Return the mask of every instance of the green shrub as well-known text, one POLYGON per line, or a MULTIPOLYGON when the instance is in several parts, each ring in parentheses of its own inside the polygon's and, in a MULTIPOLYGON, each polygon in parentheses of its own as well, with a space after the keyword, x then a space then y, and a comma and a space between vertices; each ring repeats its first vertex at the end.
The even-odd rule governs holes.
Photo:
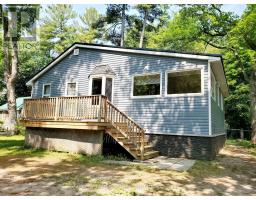
POLYGON ((255 146, 256 145, 252 144, 252 142, 248 140, 233 139, 228 139, 226 142, 226 144, 238 146, 241 146, 245 148, 254 148, 255 146))
POLYGON ((25 127, 21 126, 22 125, 17 125, 16 128, 16 133, 19 135, 23 135, 24 137, 25 133, 25 127))

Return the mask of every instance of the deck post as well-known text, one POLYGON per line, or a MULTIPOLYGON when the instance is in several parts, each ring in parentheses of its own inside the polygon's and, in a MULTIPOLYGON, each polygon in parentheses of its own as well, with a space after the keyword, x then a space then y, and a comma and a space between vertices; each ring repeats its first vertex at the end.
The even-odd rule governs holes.
POLYGON ((139 136, 141 136, 141 160, 144 160, 144 133, 143 133, 139 136))
POLYGON ((56 121, 58 119, 59 107, 59 99, 60 98, 56 97, 56 101, 55 114, 54 120, 56 121))
POLYGON ((104 97, 104 122, 107 122, 107 111, 108 113, 107 106, 107 99, 108 98, 104 97))
POLYGON ((99 104, 98 117, 98 122, 101 122, 101 116, 102 102, 102 95, 100 95, 99 98, 99 104))
POLYGON ((26 118, 26 113, 25 115, 26 107, 26 99, 24 99, 23 107, 21 111, 21 118, 26 118))

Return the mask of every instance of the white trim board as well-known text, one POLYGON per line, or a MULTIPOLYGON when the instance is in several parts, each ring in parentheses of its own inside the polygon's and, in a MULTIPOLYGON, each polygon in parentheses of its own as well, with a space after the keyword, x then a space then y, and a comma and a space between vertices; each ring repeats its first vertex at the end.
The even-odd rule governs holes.
POLYGON ((208 60, 208 111, 209 127, 208 125, 209 130, 209 134, 211 137, 212 133, 212 119, 211 112, 212 114, 211 107, 211 97, 212 99, 211 95, 212 97, 211 92, 211 75, 212 73, 210 63, 208 60))
POLYGON ((177 136, 192 137, 216 137, 222 135, 226 135, 226 133, 222 133, 210 135, 196 134, 183 134, 167 133, 151 133, 147 132, 144 134, 149 135, 160 135, 173 136, 177 136))
POLYGON ((198 59, 202 60, 221 61, 221 57, 202 55, 188 54, 176 53, 166 52, 154 51, 150 51, 135 49, 131 49, 119 48, 103 46, 97 46, 82 44, 75 44, 72 46, 57 58, 40 72, 37 74, 25 84, 30 85, 33 83, 33 82, 57 63, 60 61, 72 51, 76 48, 83 48, 101 50, 114 51, 118 52, 131 53, 142 54, 158 56, 163 56, 172 57, 185 58, 198 59))

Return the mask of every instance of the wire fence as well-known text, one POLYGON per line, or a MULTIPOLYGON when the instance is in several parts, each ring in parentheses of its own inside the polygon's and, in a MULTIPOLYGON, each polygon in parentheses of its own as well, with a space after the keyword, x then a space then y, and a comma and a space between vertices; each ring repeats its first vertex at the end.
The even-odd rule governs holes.
POLYGON ((251 140, 251 132, 252 132, 251 130, 237 129, 226 129, 227 134, 227 138, 232 139, 242 139, 251 140))

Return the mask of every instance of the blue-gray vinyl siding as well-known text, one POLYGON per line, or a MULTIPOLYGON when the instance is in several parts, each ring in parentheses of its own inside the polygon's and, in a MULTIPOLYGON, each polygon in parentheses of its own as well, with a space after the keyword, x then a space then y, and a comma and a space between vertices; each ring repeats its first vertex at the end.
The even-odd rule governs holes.
POLYGON ((114 90, 113 103, 121 110, 127 114, 150 133, 163 134, 180 134, 203 135, 209 135, 208 89, 208 61, 202 60, 179 58, 128 53, 120 53, 112 51, 108 51, 87 49, 80 49, 80 53, 77 57, 71 53, 47 72, 34 82, 32 97, 42 97, 42 92, 43 84, 51 83, 51 96, 61 96, 65 95, 66 82, 72 79, 78 82, 78 95, 89 95, 89 75, 92 71, 95 65, 106 64, 110 65, 113 70, 116 74, 114 81, 114 90), (203 96, 171 97, 165 97, 165 70, 179 70, 186 68, 203 68, 203 96), (157 72, 161 73, 162 81, 162 86, 161 97, 135 99, 131 97, 132 83, 132 75, 145 73, 145 66, 148 66, 147 73, 157 72))
POLYGON ((216 101, 211 97, 211 111, 212 135, 224 134, 225 132, 225 116, 224 112, 220 107, 216 101))

